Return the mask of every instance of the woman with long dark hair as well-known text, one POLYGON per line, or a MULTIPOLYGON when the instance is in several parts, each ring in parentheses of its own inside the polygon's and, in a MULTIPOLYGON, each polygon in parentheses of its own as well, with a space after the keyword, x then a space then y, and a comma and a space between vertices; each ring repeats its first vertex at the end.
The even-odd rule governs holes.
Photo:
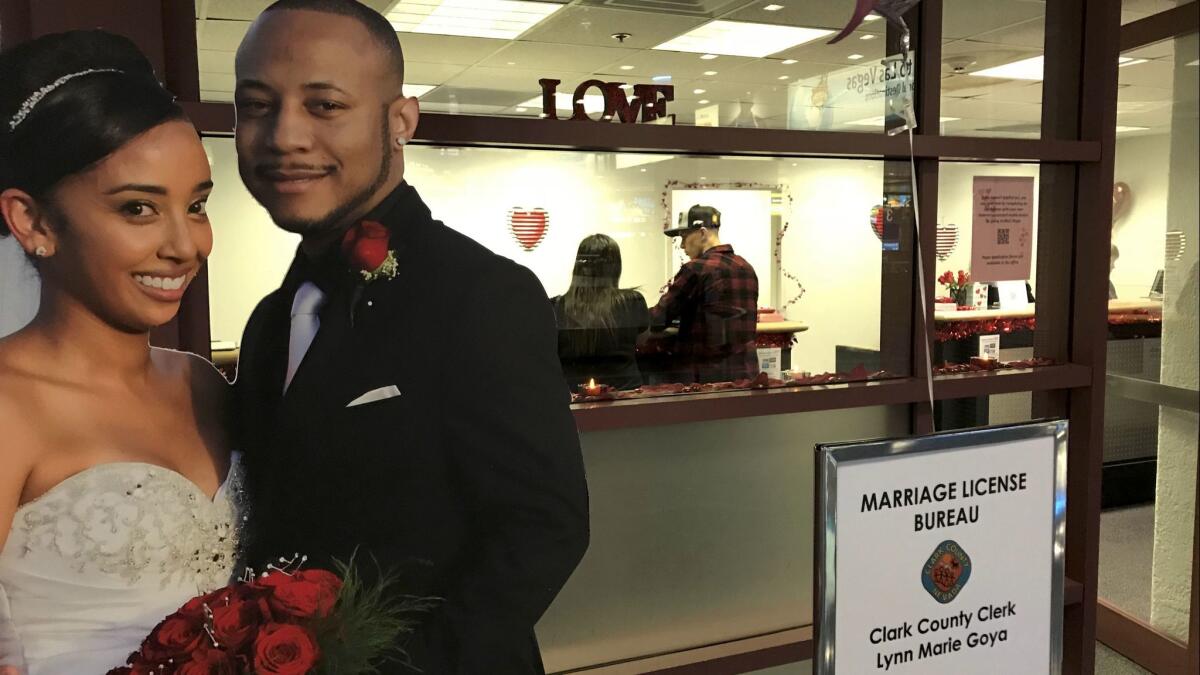
POLYGON ((4 438, 0 468, 0 674, 103 673, 122 664, 160 620, 196 594, 227 584, 235 563, 239 516, 238 461, 231 451, 225 410, 229 387, 212 365, 198 356, 150 347, 149 331, 172 320, 213 245, 206 204, 213 183, 200 136, 131 40, 101 31, 81 31, 43 36, 0 54, 0 236, 12 236, 31 261, 41 281, 41 304, 31 324, 0 340, 0 425, 4 438))
POLYGON ((568 384, 573 388, 591 380, 620 389, 631 389, 640 386, 642 382, 636 359, 635 348, 637 336, 649 326, 649 314, 645 300, 639 291, 619 288, 622 265, 620 249, 615 239, 603 234, 594 234, 583 239, 579 245, 570 286, 566 293, 552 300, 559 330, 559 355, 568 384))

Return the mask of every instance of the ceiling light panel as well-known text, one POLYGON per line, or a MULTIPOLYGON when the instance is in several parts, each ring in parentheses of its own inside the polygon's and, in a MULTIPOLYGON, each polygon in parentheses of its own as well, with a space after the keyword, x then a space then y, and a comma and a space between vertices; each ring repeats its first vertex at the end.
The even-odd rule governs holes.
MULTIPOLYGON (((844 125, 882 127, 885 123, 885 116, 879 116, 877 117, 867 118, 845 122, 844 125)), ((946 123, 960 120, 956 117, 948 117, 944 116, 939 118, 940 123, 946 123)))
MULTIPOLYGON (((1044 56, 1036 56, 1025 59, 977 71, 969 74, 976 76, 1025 80, 1038 81, 1042 80, 1044 76, 1044 56)), ((1144 63, 1146 59, 1135 59, 1128 57, 1119 57, 1118 62, 1119 67, 1144 63)))
POLYGON ((833 34, 832 30, 720 20, 712 21, 653 48, 657 50, 761 58, 833 34))
POLYGON ((1033 57, 977 71, 969 74, 975 76, 1027 80, 1042 80, 1044 71, 1044 56, 1039 56, 1033 57))
POLYGON ((401 0, 386 16, 396 30, 402 32, 489 38, 510 40, 516 38, 562 8, 560 4, 519 0, 401 0))

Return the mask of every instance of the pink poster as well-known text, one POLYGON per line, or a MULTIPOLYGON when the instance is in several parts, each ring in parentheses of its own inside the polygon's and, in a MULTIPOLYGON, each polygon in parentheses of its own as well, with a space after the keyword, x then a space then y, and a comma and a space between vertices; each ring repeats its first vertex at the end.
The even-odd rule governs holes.
POLYGON ((973 182, 972 262, 970 271, 973 281, 985 282, 1029 279, 1031 272, 1033 229, 1034 179, 1030 177, 1005 177, 975 176, 973 182))

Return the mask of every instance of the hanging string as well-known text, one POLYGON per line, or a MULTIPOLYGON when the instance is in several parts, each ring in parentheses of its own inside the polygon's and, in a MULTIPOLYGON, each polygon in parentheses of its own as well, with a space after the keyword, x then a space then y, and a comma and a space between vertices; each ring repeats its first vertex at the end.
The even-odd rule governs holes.
POLYGON ((934 404, 932 352, 927 324, 928 318, 928 303, 921 240, 920 213, 919 209, 917 171, 915 161, 915 152, 912 125, 908 127, 907 132, 910 148, 910 172, 913 200, 915 254, 917 263, 921 324, 923 330, 920 333, 925 355, 925 377, 930 408, 930 417, 933 432, 937 431, 936 418, 934 414, 934 404))

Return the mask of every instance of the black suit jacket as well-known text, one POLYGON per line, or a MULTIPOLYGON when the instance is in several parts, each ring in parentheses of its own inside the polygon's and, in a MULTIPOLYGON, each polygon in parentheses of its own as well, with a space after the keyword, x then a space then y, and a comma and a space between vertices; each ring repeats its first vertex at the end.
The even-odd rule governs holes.
POLYGON ((281 555, 308 554, 311 566, 324 566, 357 553, 360 564, 374 556, 384 567, 404 571, 404 592, 444 598, 406 645, 417 666, 430 674, 519 674, 544 672, 532 629, 583 556, 589 537, 587 492, 577 434, 557 358, 554 319, 540 283, 529 271, 437 222, 412 188, 404 184, 372 215, 389 227, 400 270, 394 279, 373 281, 355 292, 331 292, 321 312, 321 328, 287 391, 283 394, 292 301, 305 264, 298 258, 282 287, 259 303, 246 327, 236 383, 251 502, 245 562, 259 569, 281 555), (361 394, 393 384, 402 395, 355 407, 345 407, 361 394))

